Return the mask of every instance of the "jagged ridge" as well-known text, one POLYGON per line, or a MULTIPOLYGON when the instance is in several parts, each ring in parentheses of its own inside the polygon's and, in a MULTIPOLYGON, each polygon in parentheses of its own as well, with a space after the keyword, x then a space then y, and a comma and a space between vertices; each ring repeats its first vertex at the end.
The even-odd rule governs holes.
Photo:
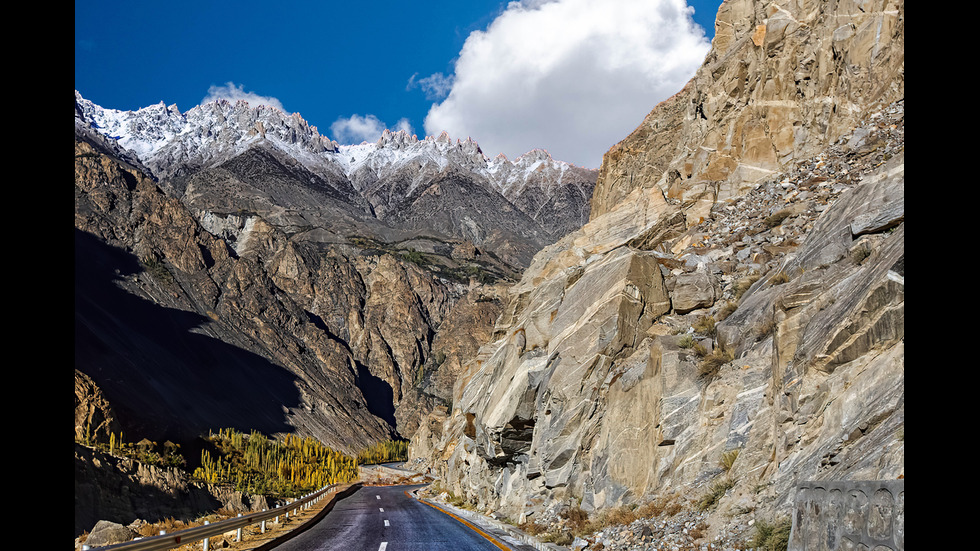
POLYGON ((188 172, 217 165, 263 143, 300 163, 307 170, 331 182, 344 178, 355 192, 373 197, 375 211, 393 210, 402 201, 432 183, 434 177, 451 172, 463 173, 502 195, 522 212, 543 225, 550 240, 581 225, 588 214, 584 212, 595 181, 596 171, 555 160, 544 150, 534 150, 512 161, 501 155, 491 159, 485 156, 477 143, 470 138, 453 141, 447 133, 422 139, 402 131, 385 130, 377 142, 354 145, 341 145, 323 136, 297 114, 287 115, 278 109, 262 105, 253 107, 246 102, 212 101, 181 113, 175 105, 158 104, 131 112, 102 108, 75 91, 77 124, 91 128, 134 154, 173 194, 180 195, 184 191, 181 180, 188 172), (399 188, 396 195, 384 201, 378 200, 394 181, 409 180, 399 188))

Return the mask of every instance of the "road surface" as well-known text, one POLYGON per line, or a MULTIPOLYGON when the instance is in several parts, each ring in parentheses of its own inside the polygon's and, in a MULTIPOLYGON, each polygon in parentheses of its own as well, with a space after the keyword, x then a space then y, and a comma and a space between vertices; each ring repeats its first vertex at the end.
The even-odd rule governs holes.
MULTIPOLYGON (((502 551, 500 547, 458 520, 406 494, 422 486, 364 486, 350 496, 337 502, 332 511, 314 526, 292 539, 277 547, 277 551, 502 551)), ((504 549, 510 549, 499 537, 495 540, 505 545, 504 549)))

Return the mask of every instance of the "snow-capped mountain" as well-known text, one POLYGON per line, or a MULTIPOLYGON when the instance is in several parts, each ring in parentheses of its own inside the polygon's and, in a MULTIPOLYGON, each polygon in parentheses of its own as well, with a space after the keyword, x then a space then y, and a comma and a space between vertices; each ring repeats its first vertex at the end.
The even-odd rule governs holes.
POLYGON ((343 146, 321 135, 298 114, 287 114, 276 108, 263 105, 252 107, 246 102, 212 101, 181 113, 176 105, 167 106, 164 102, 134 111, 126 111, 103 108, 85 99, 76 91, 77 117, 101 134, 133 153, 161 179, 173 175, 167 169, 179 164, 196 164, 202 166, 239 154, 258 142, 268 141, 314 171, 326 163, 332 163, 354 182, 359 191, 367 186, 365 173, 382 177, 413 163, 432 165, 441 171, 453 164, 486 178, 496 189, 509 198, 520 196, 529 187, 548 193, 569 182, 593 179, 595 171, 552 159, 546 151, 537 148, 511 162, 503 154, 491 159, 485 156, 477 143, 470 138, 453 141, 445 131, 440 136, 421 139, 402 131, 385 130, 377 142, 343 146))
POLYGON ((520 258, 585 223, 597 172, 552 159, 545 150, 534 150, 512 161, 501 155, 490 160, 473 139, 453 140, 447 134, 421 139, 403 132, 386 131, 376 142, 344 146, 322 135, 298 114, 288 114, 269 106, 219 100, 194 107, 182 113, 175 105, 158 104, 132 111, 103 108, 86 99, 76 90, 76 132, 96 134, 134 158, 158 180, 163 189, 201 211, 229 211, 232 207, 273 216, 272 222, 297 227, 332 225, 331 234, 349 234, 360 221, 378 227, 377 222, 397 230, 413 232, 430 231, 482 245, 519 236, 529 241, 520 258), (329 204, 330 213, 310 212, 329 204))

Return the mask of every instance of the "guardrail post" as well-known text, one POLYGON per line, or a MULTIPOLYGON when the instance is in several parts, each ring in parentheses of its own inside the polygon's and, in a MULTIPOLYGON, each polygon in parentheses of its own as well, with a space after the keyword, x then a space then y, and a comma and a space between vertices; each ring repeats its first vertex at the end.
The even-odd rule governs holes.
MULTIPOLYGON (((238 542, 242 541, 243 527, 238 527, 237 532, 236 541, 239 541, 238 542)), ((242 512, 237 515, 238 518, 242 517, 242 512)))
MULTIPOLYGON (((264 534, 266 530, 266 519, 263 519, 261 522, 261 533, 264 534)), ((267 510, 268 509, 263 509, 262 512, 266 512, 267 510)))
MULTIPOLYGON (((203 541, 203 551, 209 551, 209 537, 205 537, 203 541)), ((204 523, 205 526, 210 525, 210 521, 205 520, 204 523)))

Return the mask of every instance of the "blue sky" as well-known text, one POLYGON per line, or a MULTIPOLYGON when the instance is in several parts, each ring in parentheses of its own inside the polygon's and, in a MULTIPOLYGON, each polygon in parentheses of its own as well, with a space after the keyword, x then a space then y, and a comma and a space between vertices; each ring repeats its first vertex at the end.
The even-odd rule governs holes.
POLYGON ((680 89, 706 54, 720 0, 693 1, 693 22, 685 12, 684 0, 528 0, 508 2, 482 0, 402 2, 388 1, 337 2, 333 1, 221 2, 175 0, 165 3, 106 0, 75 0, 75 87, 84 97, 106 108, 131 110, 162 102, 187 110, 209 98, 220 97, 272 104, 301 115, 322 133, 347 144, 371 138, 383 128, 406 129, 421 137, 446 130, 454 138, 476 140, 489 157, 502 152, 512 159, 532 148, 547 148, 555 158, 597 168, 603 152, 633 130, 654 105, 680 89))

